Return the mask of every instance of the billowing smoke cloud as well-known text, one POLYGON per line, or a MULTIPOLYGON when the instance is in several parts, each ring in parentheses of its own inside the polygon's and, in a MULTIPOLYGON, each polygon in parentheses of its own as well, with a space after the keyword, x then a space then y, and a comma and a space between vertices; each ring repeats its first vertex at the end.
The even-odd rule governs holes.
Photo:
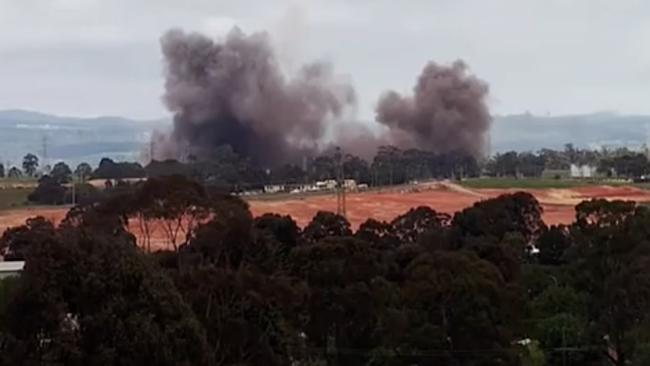
POLYGON ((339 78, 328 63, 307 64, 295 75, 287 76, 282 71, 266 32, 246 35, 236 27, 221 41, 217 42, 199 34, 172 30, 162 37, 161 42, 166 68, 165 103, 174 115, 174 129, 170 136, 159 136, 161 156, 180 158, 188 153, 207 158, 216 147, 230 145, 235 152, 265 167, 288 162, 300 162, 305 155, 313 155, 339 144, 346 152, 371 157, 379 145, 392 144, 402 148, 414 147, 435 152, 460 151, 475 155, 483 153, 484 136, 490 125, 490 117, 485 101, 488 91, 486 84, 468 73, 465 65, 459 61, 448 67, 430 63, 425 67, 411 96, 402 96, 395 92, 387 92, 378 100, 376 120, 385 127, 383 134, 375 135, 365 126, 349 122, 354 119, 347 113, 355 110, 356 98, 353 87, 339 78))
POLYGON ((376 121, 388 127, 389 139, 396 145, 409 145, 425 150, 437 152, 460 151, 476 156, 484 152, 485 136, 490 126, 491 118, 485 100, 489 89, 487 84, 467 72, 467 66, 461 61, 457 61, 449 67, 430 62, 424 67, 415 87, 413 96, 403 96, 393 91, 386 92, 380 99, 376 109, 376 121))
POLYGON ((315 63, 304 66, 297 74, 290 78, 285 77, 278 64, 267 34, 258 33, 247 36, 235 27, 222 42, 217 42, 196 33, 188 34, 178 30, 169 31, 161 40, 162 50, 166 63, 166 92, 163 99, 174 114, 174 130, 163 151, 178 156, 187 153, 206 156, 213 148, 224 145, 230 145, 236 153, 248 157, 257 163, 268 165, 291 161, 298 161, 303 153, 316 150, 326 134, 329 121, 340 119, 346 110, 354 107, 356 99, 353 88, 346 83, 337 81, 331 66, 325 63, 315 63))

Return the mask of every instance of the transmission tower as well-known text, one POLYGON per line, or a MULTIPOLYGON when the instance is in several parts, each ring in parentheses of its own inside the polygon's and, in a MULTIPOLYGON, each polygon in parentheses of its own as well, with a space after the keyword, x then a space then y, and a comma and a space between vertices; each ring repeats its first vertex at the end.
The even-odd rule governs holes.
POLYGON ((646 157, 650 158, 650 124, 648 123, 645 124, 646 140, 644 146, 644 152, 646 156, 646 157))
POLYGON ((152 137, 149 144, 149 162, 151 162, 154 160, 155 154, 155 148, 156 148, 154 139, 152 137))
POLYGON ((337 214, 346 217, 346 191, 343 167, 342 160, 342 156, 341 149, 337 146, 335 155, 336 169, 336 173, 337 177, 336 182, 337 208, 337 214))
POLYGON ((45 174, 49 173, 49 171, 47 171, 48 163, 48 138, 46 134, 43 134, 42 139, 42 160, 41 165, 43 170, 45 174))

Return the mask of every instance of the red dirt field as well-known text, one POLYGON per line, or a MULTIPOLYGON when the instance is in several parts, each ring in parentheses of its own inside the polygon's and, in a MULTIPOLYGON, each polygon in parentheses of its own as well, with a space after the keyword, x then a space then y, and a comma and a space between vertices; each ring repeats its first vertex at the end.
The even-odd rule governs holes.
MULTIPOLYGON (((389 220, 405 212, 410 208, 422 205, 428 206, 438 211, 452 214, 478 201, 511 192, 521 191, 523 189, 469 189, 450 183, 431 183, 380 191, 353 193, 347 194, 347 217, 355 228, 369 217, 381 220, 389 220)), ((584 200, 595 198, 620 199, 641 202, 650 202, 650 191, 633 187, 588 186, 568 189, 525 189, 540 201, 544 210, 543 218, 547 224, 570 223, 574 217, 574 206, 584 200)), ((254 216, 269 212, 292 216, 300 226, 306 225, 318 210, 336 211, 336 196, 332 195, 297 196, 290 195, 275 199, 250 199, 249 203, 254 216)), ((27 218, 41 215, 57 224, 64 216, 69 207, 45 208, 34 208, 0 211, 0 234, 7 228, 23 224, 27 218)), ((156 247, 164 246, 163 233, 157 230, 152 235, 152 244, 156 247)), ((132 232, 137 235, 136 223, 133 223, 132 232)))
POLYGON ((26 219, 37 216, 41 216, 52 222, 57 223, 62 220, 69 209, 69 207, 62 206, 60 207, 29 207, 0 211, 0 234, 8 228, 21 225, 25 223, 26 219))
MULTIPOLYGON (((414 207, 422 205, 429 206, 437 211, 452 214, 469 206, 478 201, 499 196, 500 194, 522 191, 522 189, 468 189, 451 183, 436 183, 432 184, 415 186, 399 190, 394 189, 380 192, 351 193, 347 195, 347 218, 355 228, 368 218, 388 221, 414 207)), ((524 189, 539 200, 544 210, 543 218, 547 224, 570 223, 574 218, 574 208, 580 201, 596 198, 631 200, 639 202, 650 202, 650 191, 632 187, 589 186, 569 189, 524 189)), ((255 215, 270 212, 290 215, 302 226, 306 225, 318 210, 336 211, 336 197, 333 195, 289 198, 281 200, 250 200, 251 209, 255 215)))

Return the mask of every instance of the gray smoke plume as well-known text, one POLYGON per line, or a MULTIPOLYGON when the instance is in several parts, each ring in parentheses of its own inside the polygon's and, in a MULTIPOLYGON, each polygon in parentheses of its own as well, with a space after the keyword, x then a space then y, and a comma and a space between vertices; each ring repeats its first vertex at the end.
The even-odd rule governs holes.
POLYGON ((347 111, 354 111, 357 100, 352 86, 338 79, 330 65, 326 63, 307 64, 298 73, 289 77, 282 72, 267 33, 245 35, 236 27, 221 41, 217 42, 199 34, 173 30, 166 33, 161 40, 166 76, 164 101, 174 116, 174 130, 169 136, 157 136, 159 157, 178 158, 191 154, 208 159, 216 147, 228 145, 238 154, 267 167, 289 162, 300 162, 305 155, 312 155, 338 145, 348 152, 371 158, 379 145, 391 144, 403 148, 413 147, 436 152, 460 151, 477 156, 483 152, 484 136, 490 125, 490 116, 484 100, 489 90, 486 84, 468 73, 465 64, 459 60, 449 67, 430 63, 425 67, 411 96, 402 96, 395 92, 388 92, 378 101, 376 121, 386 127, 386 133, 374 135, 367 126, 344 121, 347 111))
POLYGON ((299 161, 304 152, 315 151, 327 132, 328 122, 341 118, 346 109, 355 107, 356 98, 353 88, 346 83, 337 81, 330 65, 325 63, 315 63, 304 66, 300 72, 289 79, 282 73, 266 33, 257 33, 247 36, 235 27, 222 42, 215 42, 204 36, 195 33, 187 34, 179 30, 171 30, 161 38, 162 50, 166 64, 166 79, 164 101, 174 116, 174 129, 163 150, 168 154, 177 157, 185 153, 208 156, 215 147, 229 144, 235 152, 259 164, 272 165, 289 161, 299 161))
POLYGON ((413 96, 403 96, 393 91, 386 92, 380 99, 376 108, 376 121, 388 127, 388 138, 395 146, 410 146, 429 151, 438 152, 460 151, 475 156, 479 156, 484 153, 485 137, 491 123, 491 118, 485 100, 489 90, 488 85, 474 76, 467 73, 467 67, 463 61, 458 60, 449 67, 430 62, 426 65, 418 79, 413 96))

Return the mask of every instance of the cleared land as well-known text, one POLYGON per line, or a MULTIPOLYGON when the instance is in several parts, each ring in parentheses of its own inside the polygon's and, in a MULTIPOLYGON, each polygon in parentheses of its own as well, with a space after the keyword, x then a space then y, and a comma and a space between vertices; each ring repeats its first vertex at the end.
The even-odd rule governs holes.
MULTIPOLYGON (((481 200, 496 197, 502 194, 523 191, 531 192, 540 202, 544 210, 544 219, 548 224, 569 223, 574 219, 574 206, 584 200, 599 198, 633 200, 641 203, 650 201, 650 191, 632 186, 610 186, 578 185, 568 188, 472 188, 450 183, 430 183, 390 190, 347 194, 347 217, 355 227, 370 217, 381 220, 389 220, 413 207, 424 205, 441 212, 452 214, 481 200)), ((336 200, 333 194, 328 196, 318 196, 287 198, 280 200, 251 200, 251 210, 257 215, 267 212, 273 212, 291 215, 301 226, 306 225, 318 210, 336 211, 336 200)))
POLYGON ((32 192, 33 188, 21 187, 0 187, 0 210, 13 209, 24 206, 27 201, 28 195, 32 192))
MULTIPOLYGON (((598 198, 632 200, 641 203, 650 203, 650 190, 632 186, 611 186, 581 185, 568 188, 472 188, 446 182, 439 182, 374 191, 347 194, 347 217, 355 228, 370 217, 380 220, 389 220, 413 207, 424 205, 439 211, 452 214, 478 201, 498 196, 502 194, 524 190, 534 195, 540 202, 544 210, 544 219, 548 224, 571 223, 574 217, 574 206, 585 199, 598 198)), ((252 210, 255 215, 271 212, 292 216, 300 226, 306 225, 318 210, 336 211, 336 198, 334 194, 306 195, 292 195, 266 196, 262 199, 249 198, 249 202, 252 210)), ((44 208, 32 207, 25 207, 18 209, 0 210, 0 232, 9 227, 22 224, 27 218, 40 215, 55 222, 61 221, 67 211, 67 207, 44 208)), ((152 233, 152 243, 157 247, 163 246, 163 233, 152 233)), ((137 234, 138 230, 134 227, 132 231, 137 234)))
POLYGON ((0 211, 8 209, 16 209, 26 205, 28 196, 36 186, 37 182, 33 180, 21 179, 17 180, 11 179, 0 179, 0 211))

